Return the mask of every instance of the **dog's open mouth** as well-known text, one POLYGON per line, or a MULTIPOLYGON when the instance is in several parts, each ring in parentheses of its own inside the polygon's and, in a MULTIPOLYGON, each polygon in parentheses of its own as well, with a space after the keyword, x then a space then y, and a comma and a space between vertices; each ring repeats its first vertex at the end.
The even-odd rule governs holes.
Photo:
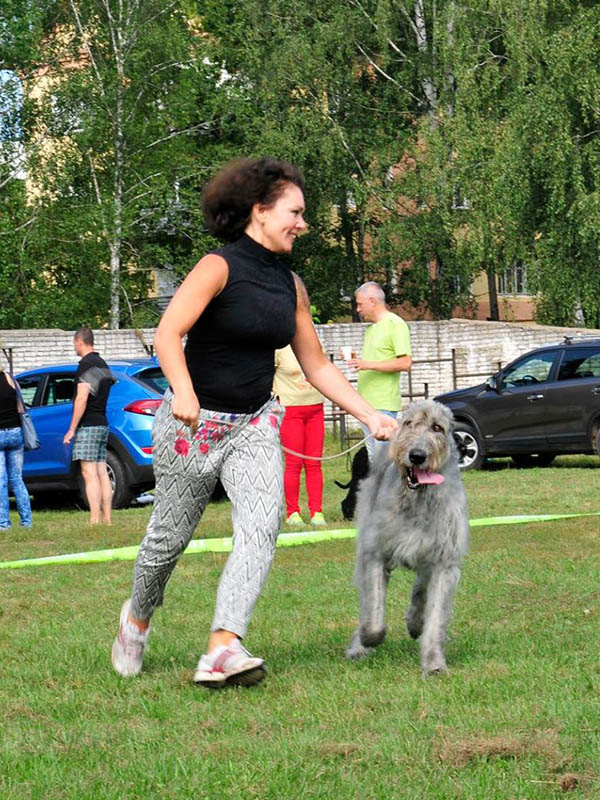
POLYGON ((406 472, 406 479, 408 488, 413 489, 418 489, 420 485, 438 485, 444 482, 444 476, 439 473, 433 472, 415 467, 407 467, 406 472))

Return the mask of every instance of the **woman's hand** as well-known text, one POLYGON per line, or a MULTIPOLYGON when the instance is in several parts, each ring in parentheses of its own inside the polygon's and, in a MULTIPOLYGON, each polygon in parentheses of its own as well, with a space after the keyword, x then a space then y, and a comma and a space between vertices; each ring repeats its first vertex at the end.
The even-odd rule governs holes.
POLYGON ((200 405, 197 397, 194 392, 186 393, 174 394, 171 403, 171 410, 174 418, 180 421, 185 425, 191 428, 193 434, 195 434, 199 424, 200 405))
POLYGON ((376 440, 388 440, 394 431, 398 426, 397 420, 385 414, 376 412, 366 420, 370 432, 375 435, 376 440))

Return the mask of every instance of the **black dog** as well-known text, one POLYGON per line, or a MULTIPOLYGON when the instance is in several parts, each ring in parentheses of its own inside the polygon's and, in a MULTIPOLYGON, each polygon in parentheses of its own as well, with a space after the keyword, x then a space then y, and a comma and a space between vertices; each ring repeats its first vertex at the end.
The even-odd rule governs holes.
POLYGON ((351 466, 351 478, 349 482, 344 484, 334 481, 338 487, 349 490, 346 497, 341 502, 341 508, 345 520, 353 520, 356 502, 356 496, 359 484, 362 479, 366 477, 369 467, 368 455, 366 447, 362 446, 356 453, 353 458, 351 466))

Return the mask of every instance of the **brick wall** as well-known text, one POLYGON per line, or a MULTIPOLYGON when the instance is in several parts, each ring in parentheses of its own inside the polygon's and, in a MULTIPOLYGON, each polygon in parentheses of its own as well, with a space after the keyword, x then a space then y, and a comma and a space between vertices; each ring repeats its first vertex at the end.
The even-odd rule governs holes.
MULTIPOLYGON (((33 330, 0 330, 0 363, 5 369, 9 363, 5 352, 12 348, 13 369, 15 373, 47 364, 71 363, 79 360, 73 349, 73 331, 66 331, 55 329, 37 329, 33 330)), ((139 357, 145 357, 147 353, 142 343, 151 346, 155 328, 139 330, 94 330, 95 347, 104 358, 111 359, 139 357)))
MULTIPOLYGON (((411 335, 413 358, 416 362, 450 358, 453 348, 456 354, 456 368, 458 373, 485 373, 480 377, 466 377, 458 380, 458 388, 482 382, 485 376, 497 371, 498 362, 505 364, 524 352, 544 344, 559 341, 565 336, 600 335, 600 331, 499 322, 491 322, 456 319, 448 321, 412 321, 408 323, 411 335)), ((74 362, 78 360, 72 346, 73 331, 48 330, 0 330, 0 347, 7 351, 12 347, 13 367, 15 372, 49 363, 74 362)), ((95 347, 106 359, 143 357, 147 354, 143 344, 152 345, 154 329, 136 330, 95 330, 95 347)), ((336 362, 350 378, 354 378, 338 360, 341 345, 350 345, 360 353, 365 324, 357 323, 342 324, 318 325, 317 330, 327 354, 334 354, 336 362)), ((448 361, 443 363, 415 364, 412 371, 413 393, 420 394, 427 382, 430 397, 453 388, 452 364, 448 361)), ((401 375, 403 394, 407 396, 408 383, 406 374, 401 375)), ((0 363, 6 368, 8 359, 0 348, 0 363)))

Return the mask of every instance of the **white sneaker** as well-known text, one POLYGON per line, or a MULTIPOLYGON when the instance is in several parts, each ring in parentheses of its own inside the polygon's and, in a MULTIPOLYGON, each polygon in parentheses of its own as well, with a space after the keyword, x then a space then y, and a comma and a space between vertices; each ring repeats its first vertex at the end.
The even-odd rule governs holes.
POLYGON ((234 639, 228 646, 223 645, 218 647, 209 654, 205 654, 200 659, 194 677, 195 683, 211 688, 218 688, 228 685, 235 685, 248 686, 258 683, 264 679, 266 671, 263 659, 254 657, 243 647, 238 639, 234 639))
POLYGON ((123 605, 121 610, 119 631, 112 648, 112 664, 116 672, 124 677, 137 676, 142 670, 143 653, 150 633, 151 625, 144 633, 128 619, 132 600, 128 599, 123 605))

